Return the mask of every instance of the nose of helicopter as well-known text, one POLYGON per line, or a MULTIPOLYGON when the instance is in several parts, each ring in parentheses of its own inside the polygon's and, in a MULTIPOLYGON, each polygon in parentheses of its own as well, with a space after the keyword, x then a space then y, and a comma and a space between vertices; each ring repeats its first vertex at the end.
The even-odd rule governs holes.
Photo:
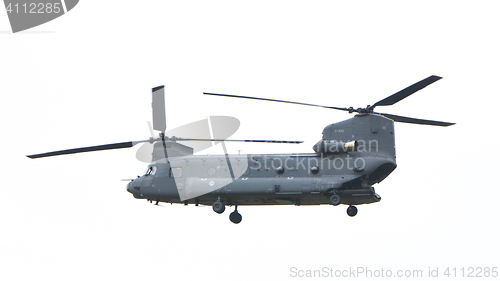
POLYGON ((141 194, 140 187, 140 180, 139 180, 136 179, 129 182, 126 187, 127 192, 131 193, 134 197, 135 198, 143 198, 143 195, 141 194))
POLYGON ((139 182, 138 184, 137 180, 131 180, 127 185, 126 190, 134 195, 139 191, 139 182))

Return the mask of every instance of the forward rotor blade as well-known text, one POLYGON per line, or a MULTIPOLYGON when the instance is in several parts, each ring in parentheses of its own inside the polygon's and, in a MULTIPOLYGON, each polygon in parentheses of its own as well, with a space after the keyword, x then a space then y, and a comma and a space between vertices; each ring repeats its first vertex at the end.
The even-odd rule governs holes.
POLYGON ((150 142, 150 140, 145 140, 143 141, 134 141, 102 145, 94 146, 79 148, 63 150, 44 153, 40 154, 28 155, 26 156, 32 159, 54 156, 87 152, 116 149, 125 148, 129 148, 139 143, 146 142, 150 142))
POLYGON ((384 116, 393 120, 397 122, 408 123, 425 125, 442 126, 446 127, 449 126, 456 124, 457 123, 452 123, 439 121, 427 120, 423 119, 419 119, 407 117, 395 115, 383 113, 376 113, 384 116))
POLYGON ((176 141, 210 141, 221 142, 225 141, 234 142, 249 142, 268 143, 290 143, 294 144, 303 143, 303 141, 296 141, 276 140, 243 140, 223 139, 201 139, 185 138, 181 138, 171 137, 173 138, 169 138, 169 140, 176 141))
POLYGON ((349 111, 347 108, 343 108, 327 106, 312 104, 296 102, 280 100, 271 99, 254 97, 243 96, 233 95, 223 94, 211 93, 207 93, 205 92, 202 94, 209 95, 219 96, 228 97, 242 98, 249 99, 260 100, 278 102, 285 103, 302 105, 319 107, 338 110, 349 111))
POLYGON ((394 94, 386 98, 381 100, 376 103, 371 107, 372 109, 376 107, 377 106, 383 106, 392 105, 409 96, 414 93, 439 80, 443 77, 432 75, 427 78, 420 81, 394 94))
POLYGON ((165 132, 166 128, 166 124, 165 103, 164 90, 164 86, 160 86, 152 89, 152 100, 153 122, 153 128, 158 131, 165 132))

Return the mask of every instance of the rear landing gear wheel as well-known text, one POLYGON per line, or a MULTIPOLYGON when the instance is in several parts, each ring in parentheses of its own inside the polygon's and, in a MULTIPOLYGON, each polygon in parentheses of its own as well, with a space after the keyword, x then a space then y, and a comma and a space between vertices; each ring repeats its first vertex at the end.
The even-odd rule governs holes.
POLYGON ((242 217, 241 214, 239 214, 237 210, 237 206, 235 206, 235 210, 231 213, 229 217, 230 221, 234 223, 235 224, 237 224, 241 222, 242 221, 242 217))
POLYGON ((358 211, 356 206, 350 205, 347 209, 347 214, 351 217, 357 216, 356 215, 358 211))
POLYGON ((330 204, 334 206, 336 206, 340 204, 341 199, 339 195, 335 194, 330 197, 330 204))
POLYGON ((222 214, 225 210, 225 205, 220 202, 221 201, 217 201, 213 204, 212 208, 213 206, 213 211, 219 214, 222 214))

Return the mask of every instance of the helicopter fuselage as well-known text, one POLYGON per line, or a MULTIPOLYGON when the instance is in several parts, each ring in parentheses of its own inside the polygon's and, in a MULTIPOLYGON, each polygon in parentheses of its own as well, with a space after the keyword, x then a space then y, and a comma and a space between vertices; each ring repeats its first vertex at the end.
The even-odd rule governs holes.
POLYGON ((159 202, 211 205, 218 200, 226 205, 310 205, 329 204, 331 196, 335 194, 341 196, 340 204, 353 205, 366 204, 380 201, 380 196, 374 192, 373 185, 382 181, 396 168, 394 134, 394 122, 382 116, 373 114, 358 114, 353 118, 327 126, 323 132, 323 138, 314 147, 315 153, 291 154, 216 155, 189 155, 189 148, 178 143, 168 143, 165 148, 158 144, 155 148, 153 161, 148 167, 146 174, 129 183, 126 189, 136 197, 159 202), (347 143, 356 145, 346 150, 347 143))

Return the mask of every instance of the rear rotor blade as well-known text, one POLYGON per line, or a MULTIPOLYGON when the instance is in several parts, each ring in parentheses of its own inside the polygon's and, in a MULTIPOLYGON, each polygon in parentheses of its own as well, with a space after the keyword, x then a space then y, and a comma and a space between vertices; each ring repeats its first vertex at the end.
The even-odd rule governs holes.
POLYGON ((341 110, 345 111, 349 111, 349 109, 336 107, 327 106, 312 104, 296 102, 280 100, 271 99, 254 97, 243 96, 233 95, 223 94, 211 93, 207 93, 205 92, 202 94, 209 95, 219 96, 228 97, 242 98, 249 99, 260 100, 278 102, 293 104, 303 105, 310 106, 320 107, 324 108, 341 110))
POLYGON ((381 100, 376 103, 371 107, 372 109, 376 107, 377 106, 383 106, 392 105, 396 103, 414 93, 439 80, 443 77, 432 75, 427 78, 420 81, 394 94, 386 98, 381 100))
POLYGON ((165 132, 166 128, 166 124, 165 103, 164 90, 164 86, 160 86, 152 89, 152 100, 153 122, 153 128, 158 131, 165 132))
POLYGON ((294 144, 303 143, 303 141, 296 141, 276 140, 243 140, 223 139, 199 139, 187 138, 183 138, 171 137, 173 138, 169 138, 169 140, 176 141, 210 141, 221 142, 225 141, 234 142, 249 142, 268 143, 290 143, 294 144))
POLYGON ((425 125, 442 126, 446 127, 449 126, 456 124, 457 123, 452 123, 439 121, 427 120, 423 119, 419 119, 407 117, 395 115, 383 113, 376 113, 391 119, 397 122, 408 123, 425 125))
POLYGON ((47 157, 78 153, 87 152, 116 149, 125 148, 129 148, 139 143, 145 142, 149 142, 151 140, 145 140, 143 141, 134 141, 117 143, 86 147, 63 150, 44 153, 40 154, 28 155, 26 156, 32 159, 47 157))

